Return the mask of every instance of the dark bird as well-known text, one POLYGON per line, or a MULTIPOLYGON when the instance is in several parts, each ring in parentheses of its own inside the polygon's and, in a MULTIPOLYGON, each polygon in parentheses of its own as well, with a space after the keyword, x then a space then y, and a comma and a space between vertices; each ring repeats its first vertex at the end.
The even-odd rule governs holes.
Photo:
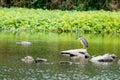
POLYGON ((83 46, 83 48, 88 48, 88 44, 87 40, 83 37, 81 37, 79 38, 81 43, 83 46))

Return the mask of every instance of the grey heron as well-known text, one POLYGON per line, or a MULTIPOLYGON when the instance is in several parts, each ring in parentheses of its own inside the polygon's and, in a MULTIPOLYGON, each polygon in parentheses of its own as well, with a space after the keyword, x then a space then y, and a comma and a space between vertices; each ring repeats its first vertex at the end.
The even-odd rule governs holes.
POLYGON ((83 46, 84 49, 85 47, 88 48, 88 44, 87 40, 83 37, 81 37, 83 36, 79 37, 79 39, 81 43, 83 46))

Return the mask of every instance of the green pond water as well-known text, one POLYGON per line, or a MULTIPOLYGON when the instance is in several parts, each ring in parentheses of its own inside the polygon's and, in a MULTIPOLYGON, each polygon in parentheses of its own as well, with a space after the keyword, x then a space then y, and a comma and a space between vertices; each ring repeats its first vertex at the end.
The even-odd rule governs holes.
POLYGON ((91 56, 94 55, 101 55, 105 53, 112 53, 116 54, 120 59, 120 38, 119 34, 94 34, 90 34, 70 33, 29 33, 25 32, 17 33, 5 33, 1 32, 0 35, 0 80, 120 80, 120 65, 117 64, 117 62, 112 65, 108 66, 98 66, 94 65, 90 62, 84 65, 80 64, 64 65, 59 64, 60 61, 69 61, 71 60, 67 57, 60 55, 59 52, 65 50, 74 49, 78 49, 83 47, 78 39, 79 36, 84 36, 87 40, 89 44, 88 52, 91 56), (35 59, 36 57, 45 58, 48 60, 46 63, 38 64, 34 63, 30 64, 27 64, 21 61, 21 57, 22 58, 29 55, 34 57, 35 59), (33 44, 26 46, 15 43, 21 41, 29 41, 33 44))

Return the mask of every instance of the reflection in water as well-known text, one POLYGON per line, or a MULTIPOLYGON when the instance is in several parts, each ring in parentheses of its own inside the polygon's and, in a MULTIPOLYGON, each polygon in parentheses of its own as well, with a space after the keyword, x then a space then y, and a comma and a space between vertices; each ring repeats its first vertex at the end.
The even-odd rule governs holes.
MULTIPOLYGON (((79 60, 75 61, 71 60, 70 59, 59 54, 60 51, 72 49, 78 49, 82 47, 78 39, 78 37, 83 34, 65 33, 60 34, 52 33, 26 33, 22 32, 24 33, 15 33, 17 34, 9 33, 1 33, 0 36, 0 79, 3 80, 115 80, 115 79, 119 80, 120 78, 119 73, 120 75, 120 66, 116 63, 106 67, 103 66, 99 67, 94 65, 90 62, 79 62, 79 60), (38 64, 34 63, 30 64, 26 64, 21 61, 21 58, 27 56, 29 55, 35 58, 39 57, 41 58, 42 57, 47 59, 47 61, 46 63, 38 64), (20 42, 22 41, 28 41, 32 42, 32 44, 28 46, 17 45, 16 42, 20 42), (70 65, 62 65, 58 63, 62 61, 69 61, 73 63, 70 65), (82 64, 82 63, 86 63, 87 64, 82 64)), ((120 57, 119 51, 120 53, 120 48, 119 50, 120 44, 120 36, 118 35, 98 35, 88 34, 84 34, 85 38, 87 39, 89 44, 88 53, 91 55, 99 55, 110 52, 115 54, 119 57, 118 58, 120 57)))

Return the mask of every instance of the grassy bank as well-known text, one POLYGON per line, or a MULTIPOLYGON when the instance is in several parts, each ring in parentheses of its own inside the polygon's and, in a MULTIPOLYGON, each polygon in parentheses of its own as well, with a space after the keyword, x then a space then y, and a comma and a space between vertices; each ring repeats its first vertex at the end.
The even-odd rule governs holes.
POLYGON ((52 11, 48 10, 33 9, 17 8, 9 8, 11 9, 4 8, 0 8, 0 29, 4 31, 19 31, 23 30, 40 31, 47 31, 64 32, 74 32, 91 33, 116 33, 120 32, 120 12, 115 12, 97 11, 86 11, 81 12, 77 11, 69 11, 51 10, 52 11))

